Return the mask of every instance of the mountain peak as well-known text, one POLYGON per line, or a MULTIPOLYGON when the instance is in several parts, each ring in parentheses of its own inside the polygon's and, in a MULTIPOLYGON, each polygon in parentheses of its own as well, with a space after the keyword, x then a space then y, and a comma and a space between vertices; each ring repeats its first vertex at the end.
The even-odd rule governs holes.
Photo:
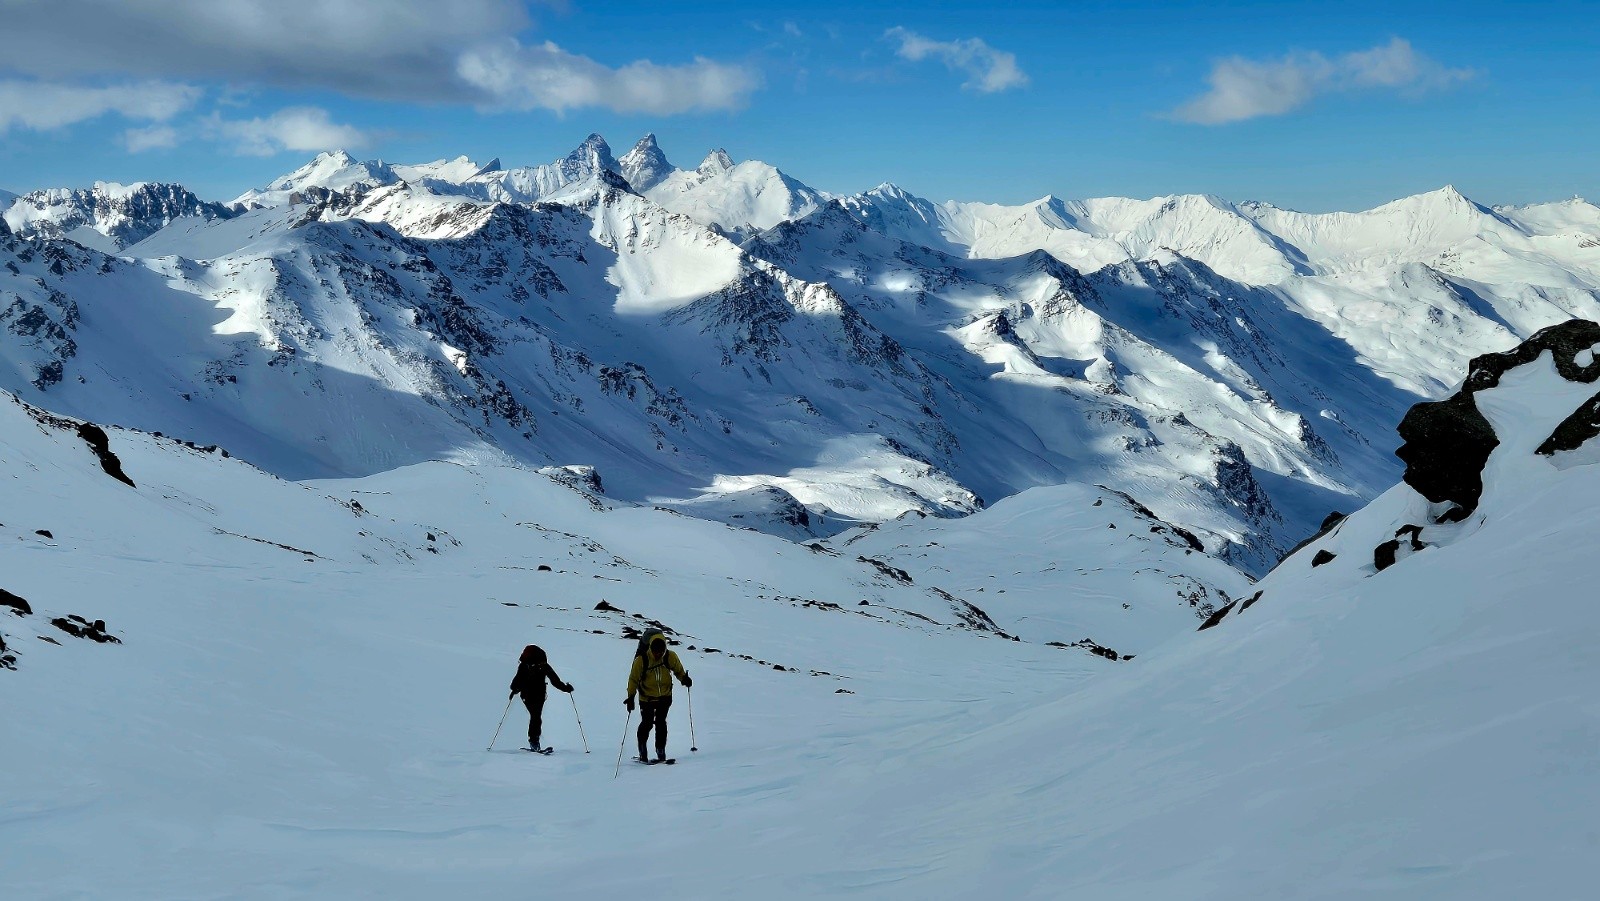
POLYGON ((631 150, 619 160, 620 172, 637 191, 646 191, 658 184, 675 170, 659 147, 655 136, 652 132, 640 139, 631 150))
POLYGON ((698 167, 698 171, 708 174, 714 174, 732 169, 735 164, 725 149, 717 148, 709 153, 698 167))
POLYGON ((597 133, 592 133, 562 161, 562 166, 570 172, 590 174, 602 170, 617 171, 618 165, 606 140, 597 133))
POLYGON ((892 182, 883 182, 866 193, 870 195, 886 199, 906 201, 918 199, 914 195, 892 182))

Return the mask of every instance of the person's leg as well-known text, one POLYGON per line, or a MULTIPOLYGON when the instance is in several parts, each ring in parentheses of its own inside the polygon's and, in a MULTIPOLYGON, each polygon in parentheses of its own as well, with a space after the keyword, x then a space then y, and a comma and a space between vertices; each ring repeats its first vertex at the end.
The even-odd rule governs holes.
POLYGON ((640 698, 640 710, 641 720, 636 734, 638 743, 638 759, 643 760, 648 760, 647 743, 651 728, 653 713, 653 702, 640 698))
POLYGON ((534 695, 523 693, 523 700, 530 717, 528 731, 529 746, 538 750, 542 731, 542 707, 545 699, 542 694, 534 695))
POLYGON ((657 760, 666 758, 665 750, 667 743, 667 713, 671 703, 671 696, 663 698, 657 703, 655 711, 655 740, 656 756, 657 760))

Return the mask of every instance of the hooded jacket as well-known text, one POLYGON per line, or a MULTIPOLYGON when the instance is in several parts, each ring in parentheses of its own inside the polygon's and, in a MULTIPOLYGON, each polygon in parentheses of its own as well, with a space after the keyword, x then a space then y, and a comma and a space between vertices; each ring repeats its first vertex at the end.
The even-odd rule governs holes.
POLYGON ((657 658, 648 650, 634 658, 628 683, 627 696, 631 700, 637 693, 642 700, 657 700, 672 695, 672 676, 676 675, 679 681, 689 684, 689 679, 676 653, 667 648, 662 658, 657 658))
POLYGON ((526 697, 544 697, 546 680, 557 688, 565 692, 572 692, 572 686, 562 681, 548 663, 547 658, 543 651, 535 646, 530 646, 523 652, 516 675, 510 685, 510 689, 513 694, 520 692, 526 697))

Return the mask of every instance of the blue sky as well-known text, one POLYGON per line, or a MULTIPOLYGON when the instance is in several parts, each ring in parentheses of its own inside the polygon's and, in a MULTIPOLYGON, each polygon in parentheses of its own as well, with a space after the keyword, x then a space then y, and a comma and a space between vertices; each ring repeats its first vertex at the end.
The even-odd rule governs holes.
POLYGON ((1600 196, 1592 149, 1600 135, 1596 19, 1570 3, 1011 3, 1003 10, 975 3, 625 3, 458 0, 450 5, 413 0, 0 0, 0 187, 13 191, 102 180, 176 180, 211 198, 228 199, 340 144, 361 156, 411 163, 461 154, 518 165, 554 160, 592 132, 604 133, 619 154, 644 132, 654 132, 675 164, 692 167, 712 146, 768 161, 820 189, 849 193, 890 180, 928 198, 1021 202, 1051 193, 1065 197, 1206 192, 1309 210, 1356 209, 1452 183, 1485 204, 1600 196))

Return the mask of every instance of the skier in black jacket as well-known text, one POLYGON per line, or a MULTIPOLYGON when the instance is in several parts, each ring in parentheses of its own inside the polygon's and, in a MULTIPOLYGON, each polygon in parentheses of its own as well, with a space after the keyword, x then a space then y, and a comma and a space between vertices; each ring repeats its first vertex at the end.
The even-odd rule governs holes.
POLYGON ((529 730, 529 750, 541 751, 542 711, 546 696, 546 680, 561 691, 572 693, 573 686, 562 681, 553 669, 549 666, 545 652, 537 645, 529 645, 522 652, 518 669, 510 687, 511 697, 521 693, 530 717, 529 730))

